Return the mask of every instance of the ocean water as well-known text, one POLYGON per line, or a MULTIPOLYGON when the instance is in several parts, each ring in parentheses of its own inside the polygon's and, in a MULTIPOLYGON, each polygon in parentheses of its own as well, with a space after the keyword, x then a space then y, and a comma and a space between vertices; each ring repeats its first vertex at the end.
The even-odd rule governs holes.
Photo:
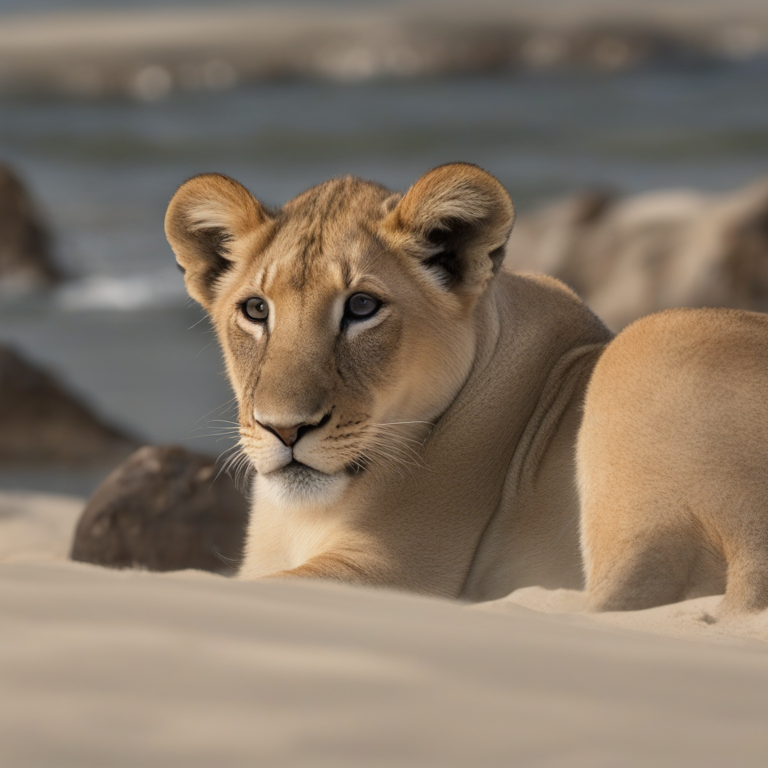
MULTIPOLYGON (((52 225, 59 262, 73 276, 69 284, 51 295, 0 301, 0 342, 13 344, 57 373, 104 416, 152 442, 172 442, 215 454, 229 446, 216 420, 235 418, 216 342, 202 313, 187 299, 162 227, 165 208, 177 185, 196 172, 219 171, 239 179, 266 203, 279 204, 332 175, 353 173, 402 190, 436 164, 457 160, 476 162, 501 178, 522 211, 553 198, 586 187, 607 187, 629 192, 674 187, 727 191, 768 173, 768 61, 692 67, 653 68, 617 74, 561 73, 382 81, 362 83, 276 82, 211 92, 173 93, 161 101, 47 99, 17 96, 0 98, 0 159, 22 174, 52 225)), ((0 486, 40 487, 87 492, 96 480, 94 474, 0 472, 0 486)))

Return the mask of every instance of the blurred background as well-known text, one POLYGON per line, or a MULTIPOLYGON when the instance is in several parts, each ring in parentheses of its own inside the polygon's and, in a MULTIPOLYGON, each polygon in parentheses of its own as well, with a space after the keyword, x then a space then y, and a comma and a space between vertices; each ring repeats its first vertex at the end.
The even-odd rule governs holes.
MULTIPOLYGON (((477 163, 497 176, 513 195, 527 240, 517 260, 534 269, 542 236, 563 224, 558 201, 598 201, 577 216, 579 227, 626 203, 668 189, 693 190, 659 202, 657 218, 675 207, 684 230, 666 225, 665 254, 692 235, 691 222, 721 220, 726 230, 744 193, 768 171, 768 5, 762 0, 643 0, 543 0, 399 3, 382 0, 222 4, 210 2, 103 0, 0 0, 0 159, 30 196, 23 207, 43 234, 35 242, 54 267, 19 277, 18 265, 0 273, 0 344, 15 347, 32 367, 41 367, 102 418, 140 441, 177 444, 215 454, 229 446, 218 420, 235 418, 216 342, 200 310, 188 301, 162 229, 164 210, 177 185, 192 175, 213 170, 234 176, 267 203, 278 205, 332 175, 353 173, 402 190, 435 164, 458 160, 477 163)), ((101 462, 11 457, 0 461, 0 487, 88 493, 108 469, 101 462)), ((768 194, 765 206, 750 201, 749 244, 748 294, 762 267, 762 231, 768 232, 768 194)), ((562 276, 564 256, 550 250, 539 259, 562 276)), ((660 260, 658 241, 651 248, 642 258, 660 260)), ((677 303, 709 303, 700 293, 677 303)))

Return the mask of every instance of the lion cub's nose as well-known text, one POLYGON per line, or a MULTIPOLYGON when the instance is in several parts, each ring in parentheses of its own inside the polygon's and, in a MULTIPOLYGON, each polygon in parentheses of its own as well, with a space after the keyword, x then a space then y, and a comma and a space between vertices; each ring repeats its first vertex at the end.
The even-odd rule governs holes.
POLYGON ((317 422, 313 423, 307 422, 285 427, 280 427, 257 421, 258 425, 275 435, 286 447, 291 447, 306 433, 311 430, 322 426, 327 422, 330 417, 330 412, 317 422))
POLYGON ((297 442, 299 435, 300 425, 297 425, 289 427, 276 427, 266 424, 261 424, 259 425, 279 438, 284 445, 291 447, 297 442))

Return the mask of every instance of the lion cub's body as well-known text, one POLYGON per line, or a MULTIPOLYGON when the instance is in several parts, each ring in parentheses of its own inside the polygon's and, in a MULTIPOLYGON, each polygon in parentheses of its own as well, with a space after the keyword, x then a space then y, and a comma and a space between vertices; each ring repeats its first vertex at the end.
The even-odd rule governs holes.
POLYGON ((727 593, 724 608, 734 610, 760 610, 768 607, 768 315, 725 309, 717 310, 671 310, 639 320, 620 333, 603 354, 590 383, 578 445, 584 558, 591 606, 601 610, 641 609, 699 595, 727 593))
POLYGON ((722 588, 728 566, 728 604, 734 611, 768 606, 768 530, 766 466, 768 438, 768 321, 761 316, 716 310, 665 314, 636 323, 615 339, 574 294, 552 278, 518 276, 500 269, 515 210, 498 181, 476 167, 459 164, 434 169, 402 196, 358 179, 334 179, 301 195, 277 212, 267 210, 236 182, 221 176, 201 176, 183 185, 170 205, 165 226, 192 295, 208 309, 216 327, 240 408, 241 444, 256 473, 253 508, 241 577, 291 576, 329 578, 472 600, 492 599, 526 585, 579 588, 585 579, 596 609, 644 607, 722 588))

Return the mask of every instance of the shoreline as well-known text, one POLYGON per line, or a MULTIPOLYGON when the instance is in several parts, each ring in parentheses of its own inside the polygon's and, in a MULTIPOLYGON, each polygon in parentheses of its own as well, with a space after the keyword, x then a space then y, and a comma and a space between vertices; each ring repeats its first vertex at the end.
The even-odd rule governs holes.
POLYGON ((423 1, 384 8, 295 6, 225 7, 218 9, 176 9, 100 11, 0 16, 0 92, 58 94, 80 97, 127 95, 146 100, 161 98, 173 90, 220 89, 255 81, 310 78, 343 81, 524 70, 546 71, 577 67, 610 72, 654 62, 743 60, 768 54, 768 8, 752 0, 742 0, 725 8, 715 3, 653 2, 638 7, 615 1, 597 0, 571 4, 558 0, 541 3, 525 0, 512 5, 483 1, 472 7, 423 1))

